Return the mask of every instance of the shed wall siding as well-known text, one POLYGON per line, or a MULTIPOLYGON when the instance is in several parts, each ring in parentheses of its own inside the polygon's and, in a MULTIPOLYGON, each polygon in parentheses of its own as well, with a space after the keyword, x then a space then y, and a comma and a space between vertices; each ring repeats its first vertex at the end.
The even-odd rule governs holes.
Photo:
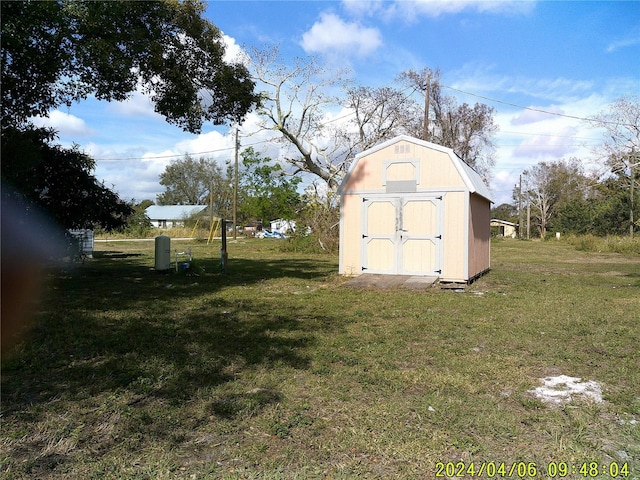
POLYGON ((465 217, 464 216, 467 192, 448 192, 445 196, 445 223, 443 239, 444 243, 442 280, 447 281, 466 281, 465 274, 465 217))
POLYGON ((490 268, 490 203, 483 199, 477 195, 472 194, 470 197, 469 239, 469 278, 475 277, 490 268))
POLYGON ((361 231, 362 227, 361 222, 361 207, 362 201, 360 195, 344 195, 342 198, 341 210, 340 249, 340 264, 339 273, 346 275, 359 275, 362 273, 361 268, 361 231))
POLYGON ((360 160, 351 174, 345 190, 351 192, 374 191, 383 191, 383 160, 386 156, 384 151, 360 160))
MULTIPOLYGON (((380 150, 358 160, 346 183, 342 188, 345 193, 362 192, 384 192, 387 180, 405 180, 413 178, 414 169, 408 161, 419 163, 418 178, 416 178, 418 191, 427 191, 453 189, 464 189, 466 185, 446 153, 437 151, 414 145, 410 145, 409 153, 395 154, 394 146, 380 150), (396 162, 398 160, 406 160, 406 163, 396 162)), ((402 141, 399 146, 402 147, 402 141)))

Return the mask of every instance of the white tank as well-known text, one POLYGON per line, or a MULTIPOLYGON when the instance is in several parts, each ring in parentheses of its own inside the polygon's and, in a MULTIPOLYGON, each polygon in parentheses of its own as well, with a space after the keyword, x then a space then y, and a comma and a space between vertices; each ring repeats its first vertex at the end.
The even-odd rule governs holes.
POLYGON ((171 258, 170 237, 161 235, 155 238, 155 271, 165 271, 171 269, 171 258))

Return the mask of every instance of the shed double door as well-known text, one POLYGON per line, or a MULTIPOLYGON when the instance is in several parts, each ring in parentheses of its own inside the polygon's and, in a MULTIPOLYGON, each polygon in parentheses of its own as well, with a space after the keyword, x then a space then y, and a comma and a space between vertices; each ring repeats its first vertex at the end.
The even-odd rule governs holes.
POLYGON ((363 199, 362 266, 363 273, 376 273, 439 276, 442 270, 442 247, 443 203, 442 196, 421 196, 419 197, 387 197, 363 199))

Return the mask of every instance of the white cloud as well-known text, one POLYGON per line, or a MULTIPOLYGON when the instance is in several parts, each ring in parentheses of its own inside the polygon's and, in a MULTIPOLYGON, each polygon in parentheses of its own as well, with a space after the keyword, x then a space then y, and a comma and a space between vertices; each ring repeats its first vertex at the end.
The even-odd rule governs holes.
POLYGON ((578 132, 578 128, 566 126, 560 129, 555 128, 547 133, 538 135, 528 138, 521 142, 514 151, 514 156, 518 157, 542 159, 547 158, 557 160, 577 152, 580 146, 578 142, 574 139, 578 132))
POLYGON ((227 63, 241 63, 247 65, 249 61, 249 58, 245 51, 237 44, 234 38, 224 34, 222 36, 225 47, 225 54, 223 60, 227 63))
POLYGON ((313 24, 310 30, 304 33, 302 37, 301 45, 306 53, 335 54, 340 54, 348 57, 353 56, 363 57, 371 54, 382 45, 381 35, 378 29, 365 27, 355 22, 346 22, 333 13, 322 13, 320 20, 313 24))
MULTIPOLYGON (((159 183, 160 175, 172 161, 180 159, 188 152, 197 158, 203 156, 212 159, 224 168, 226 162, 232 161, 235 156, 235 131, 231 129, 225 133, 215 130, 180 140, 166 148, 151 150, 147 148, 130 146, 123 150, 101 147, 95 144, 88 144, 84 149, 97 160, 96 177, 108 186, 115 185, 115 189, 122 199, 151 199, 155 201, 157 195, 164 191, 164 187, 159 183)), ((277 159, 280 153, 279 145, 268 140, 274 137, 273 132, 260 129, 258 116, 250 112, 240 129, 241 150, 249 145, 262 155, 277 159)), ((144 140, 142 144, 149 144, 144 140)))
POLYGON ((458 13, 464 11, 472 11, 482 13, 515 14, 529 13, 535 4, 535 1, 528 1, 480 0, 417 0, 413 2, 397 2, 400 8, 415 14, 423 14, 431 16, 435 16, 458 13))
POLYGON ((414 0, 410 1, 402 0, 387 1, 379 0, 343 0, 343 6, 348 13, 360 16, 377 16, 387 19, 399 17, 406 21, 413 22, 418 20, 420 16, 438 17, 442 15, 453 14, 468 11, 474 12, 513 15, 528 14, 535 6, 536 0, 507 1, 503 0, 414 0))
POLYGON ((634 46, 640 44, 640 36, 632 36, 625 38, 612 42, 607 46, 606 51, 608 53, 612 53, 618 50, 628 47, 634 46))
POLYGON ((443 83, 463 91, 482 95, 508 102, 510 97, 516 95, 521 98, 523 95, 539 101, 568 102, 581 98, 586 94, 593 91, 595 86, 594 81, 567 78, 563 77, 547 78, 515 77, 494 73, 492 67, 473 64, 467 64, 460 69, 449 73, 443 83))
POLYGON ((506 170, 501 170, 496 172, 493 176, 490 187, 493 195, 494 206, 498 206, 505 203, 512 203, 512 194, 514 186, 518 183, 519 177, 519 173, 506 170))
POLYGON ((155 112, 153 104, 149 96, 143 93, 138 89, 126 100, 118 102, 108 102, 106 109, 118 115, 129 117, 152 117, 156 116, 160 118, 164 118, 161 115, 155 112))
POLYGON ((549 119, 549 113, 554 114, 565 114, 564 110, 556 106, 544 107, 529 107, 533 110, 523 110, 521 113, 511 120, 511 125, 525 125, 547 120, 549 119))
POLYGON ((50 112, 48 117, 37 117, 33 119, 34 124, 41 127, 53 128, 62 137, 85 137, 93 135, 95 132, 88 127, 87 126, 84 120, 76 116, 58 110, 54 110, 50 112))

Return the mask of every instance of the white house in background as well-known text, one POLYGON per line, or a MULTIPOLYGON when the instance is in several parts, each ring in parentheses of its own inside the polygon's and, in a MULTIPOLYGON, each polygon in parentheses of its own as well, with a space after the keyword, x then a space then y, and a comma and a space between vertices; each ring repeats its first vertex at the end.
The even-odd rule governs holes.
POLYGON ((294 232, 296 227, 296 222, 292 220, 277 219, 270 221, 270 228, 271 232, 277 232, 282 234, 286 234, 290 231, 294 232))
POLYGON ((198 214, 203 212, 207 209, 207 205, 172 205, 162 206, 152 205, 145 210, 146 214, 155 228, 159 228, 184 227, 184 220, 198 214))

